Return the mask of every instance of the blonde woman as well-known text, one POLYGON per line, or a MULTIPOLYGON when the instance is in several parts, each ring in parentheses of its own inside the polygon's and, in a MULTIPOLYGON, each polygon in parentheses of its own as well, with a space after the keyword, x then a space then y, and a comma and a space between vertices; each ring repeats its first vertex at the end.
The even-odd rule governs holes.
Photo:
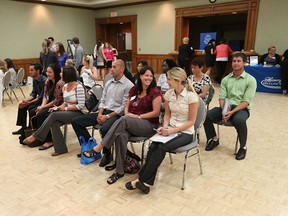
POLYGON ((93 85, 95 85, 95 80, 96 82, 99 78, 97 70, 95 66, 93 66, 93 56, 87 55, 83 58, 82 64, 83 64, 82 70, 81 68, 80 78, 85 86, 89 88, 92 88, 93 85))
POLYGON ((126 182, 125 187, 130 190, 138 189, 147 194, 150 192, 150 188, 154 183, 158 168, 164 159, 167 152, 188 144, 193 140, 194 127, 199 103, 198 101, 198 97, 192 86, 191 80, 187 80, 186 72, 181 68, 175 67, 167 72, 167 79, 170 89, 165 94, 165 113, 163 126, 157 129, 157 133, 161 135, 166 136, 173 134, 178 134, 176 137, 165 143, 157 142, 152 142, 147 155, 146 163, 140 171, 139 174, 139 178, 131 182, 126 182))

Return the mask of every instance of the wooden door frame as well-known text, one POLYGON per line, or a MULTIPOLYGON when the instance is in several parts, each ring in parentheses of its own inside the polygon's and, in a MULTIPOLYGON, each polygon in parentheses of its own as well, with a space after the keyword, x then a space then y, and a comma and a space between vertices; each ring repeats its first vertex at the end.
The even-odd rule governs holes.
POLYGON ((228 3, 218 4, 214 4, 199 6, 188 8, 184 8, 176 9, 175 18, 175 45, 174 49, 177 50, 181 43, 183 37, 189 36, 189 18, 194 17, 208 16, 219 15, 226 15, 236 13, 247 13, 247 19, 245 39, 244 48, 246 50, 254 50, 255 45, 256 31, 258 15, 259 7, 259 0, 243 0, 241 1, 237 1, 228 3))
POLYGON ((120 24, 121 22, 126 23, 131 23, 132 43, 132 71, 136 71, 136 67, 137 49, 137 15, 132 15, 128 16, 120 16, 116 17, 100 18, 95 19, 95 25, 96 35, 96 39, 97 39, 101 38, 102 40, 105 39, 105 32, 101 32, 101 25, 110 24, 120 24))

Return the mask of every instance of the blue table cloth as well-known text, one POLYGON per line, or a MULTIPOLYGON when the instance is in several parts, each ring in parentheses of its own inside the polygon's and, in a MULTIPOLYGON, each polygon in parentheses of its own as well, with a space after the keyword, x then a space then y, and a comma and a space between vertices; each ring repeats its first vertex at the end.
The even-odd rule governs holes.
POLYGON ((276 66, 272 67, 264 67, 261 65, 257 65, 255 66, 245 66, 245 71, 251 75, 256 78, 257 84, 257 92, 279 93, 282 93, 281 88, 281 81, 280 72, 281 68, 276 66))

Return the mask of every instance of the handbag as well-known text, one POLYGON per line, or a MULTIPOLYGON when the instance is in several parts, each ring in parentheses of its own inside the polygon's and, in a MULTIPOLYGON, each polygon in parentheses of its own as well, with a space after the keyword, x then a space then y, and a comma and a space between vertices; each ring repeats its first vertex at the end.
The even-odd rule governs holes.
POLYGON ((141 160, 140 157, 133 153, 128 150, 127 151, 124 162, 124 172, 127 173, 133 174, 138 172, 139 171, 141 167, 139 161, 141 160))
POLYGON ((83 152, 89 150, 97 145, 96 141, 94 137, 88 138, 90 139, 86 142, 85 138, 82 136, 79 137, 79 138, 81 145, 81 157, 80 162, 82 165, 86 165, 91 163, 101 158, 101 154, 98 154, 91 158, 88 158, 83 155, 83 152))

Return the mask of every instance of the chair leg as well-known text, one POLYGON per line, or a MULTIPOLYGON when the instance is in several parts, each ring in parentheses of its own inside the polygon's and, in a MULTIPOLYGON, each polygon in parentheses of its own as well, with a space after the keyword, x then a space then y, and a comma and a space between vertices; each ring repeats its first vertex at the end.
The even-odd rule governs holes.
POLYGON ((188 151, 186 151, 184 162, 183 172, 182 183, 182 188, 180 189, 184 190, 185 188, 185 183, 186 171, 187 165, 188 151))
POLYGON ((19 101, 17 95, 16 95, 14 90, 12 89, 11 88, 11 93, 12 91, 17 101, 18 103, 19 101))
POLYGON ((172 155, 173 154, 169 153, 170 163, 173 164, 173 160, 172 155))
POLYGON ((235 146, 234 156, 235 155, 237 154, 237 150, 238 146, 239 136, 237 135, 235 146))
POLYGON ((20 85, 19 87, 20 91, 21 91, 24 98, 26 98, 26 97, 20 85))
MULTIPOLYGON (((11 97, 8 92, 9 91, 6 91, 7 95, 9 98, 12 104, 13 104, 12 98, 11 97)), ((4 100, 4 97, 3 98, 4 100)))
POLYGON ((65 142, 66 144, 67 136, 67 124, 65 124, 64 127, 64 133, 63 134, 65 142))
POLYGON ((197 149, 198 159, 200 171, 200 174, 203 174, 202 165, 201 159, 200 156, 200 151, 201 150, 197 149))

